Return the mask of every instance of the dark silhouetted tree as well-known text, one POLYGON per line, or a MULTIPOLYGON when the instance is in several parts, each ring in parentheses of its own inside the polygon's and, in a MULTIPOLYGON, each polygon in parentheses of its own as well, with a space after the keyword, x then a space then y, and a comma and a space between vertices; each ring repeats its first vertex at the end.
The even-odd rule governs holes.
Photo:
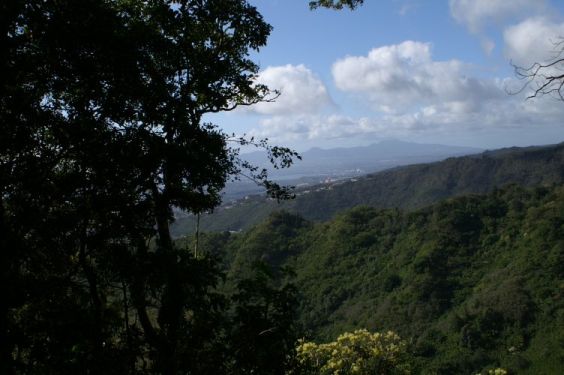
POLYGON ((231 110, 277 97, 267 87, 254 83, 259 68, 247 55, 265 45, 271 28, 246 0, 177 1, 159 0, 146 2, 123 0, 25 0, 0 4, 0 224, 2 292, 0 363, 2 373, 131 373, 144 370, 162 373, 208 373, 228 355, 220 345, 227 300, 214 291, 222 278, 216 262, 209 258, 197 259, 175 245, 170 234, 173 206, 196 214, 214 208, 220 203, 220 192, 229 177, 243 173, 265 186, 273 197, 285 198, 289 191, 268 180, 266 173, 241 160, 232 144, 251 144, 266 148, 277 167, 287 167, 297 155, 287 148, 271 147, 265 142, 231 137, 204 120, 205 114, 231 110), (206 356, 218 361, 199 361, 206 356))

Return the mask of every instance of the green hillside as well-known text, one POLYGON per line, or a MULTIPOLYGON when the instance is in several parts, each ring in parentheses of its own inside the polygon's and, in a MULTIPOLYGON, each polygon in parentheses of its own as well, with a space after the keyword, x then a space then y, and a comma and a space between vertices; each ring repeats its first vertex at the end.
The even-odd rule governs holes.
MULTIPOLYGON (((217 251, 227 254, 228 279, 235 280, 247 275, 255 262, 265 261, 276 266, 291 266, 295 274, 292 278, 301 294, 299 319, 313 340, 324 341, 333 339, 340 333, 358 328, 373 330, 394 330, 410 341, 417 373, 474 374, 489 366, 501 366, 519 374, 562 374, 564 364, 564 185, 528 189, 512 186, 483 195, 470 195, 446 200, 431 206, 413 211, 359 207, 338 215, 332 222, 316 223, 287 212, 275 213, 261 224, 242 234, 202 234, 202 251, 217 251)), ((473 159, 448 160, 442 166, 464 163, 473 167, 473 159)), ((506 158, 490 160, 509 163, 506 158)), ((436 168, 438 165, 412 168, 436 168)))
MULTIPOLYGON (((411 209, 420 208, 445 198, 470 193, 485 193, 512 182, 524 186, 534 186, 564 183, 564 143, 556 145, 539 147, 513 148, 486 152, 478 155, 453 158, 440 162, 408 166, 385 171, 351 181, 317 186, 297 191, 298 196, 294 200, 281 203, 258 196, 220 207, 213 214, 201 216, 201 229, 207 231, 236 231, 249 228, 267 218, 270 213, 282 209, 299 214, 308 220, 327 220, 333 217, 337 212, 360 205, 364 205, 382 208, 398 208, 411 209)), ((196 226, 194 216, 178 218, 173 228, 173 232, 176 237, 194 232, 196 226)))

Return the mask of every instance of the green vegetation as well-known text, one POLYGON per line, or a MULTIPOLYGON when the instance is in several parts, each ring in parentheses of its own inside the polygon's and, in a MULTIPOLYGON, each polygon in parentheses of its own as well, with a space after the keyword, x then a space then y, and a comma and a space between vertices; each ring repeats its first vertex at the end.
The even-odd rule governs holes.
MULTIPOLYGON (((564 183, 564 143, 552 146, 523 148, 514 148, 486 152, 480 155, 452 158, 441 162, 397 168, 361 178, 356 182, 312 187, 307 195, 299 191, 295 200, 280 203, 257 196, 241 201, 229 208, 218 207, 213 214, 201 216, 201 228, 206 231, 245 230, 263 221, 273 212, 281 209, 297 213, 309 220, 321 221, 331 219, 340 211, 362 205, 384 208, 397 207, 407 209, 421 208, 445 198, 471 193, 486 193, 510 183, 515 183, 524 186, 547 186, 564 183)), ((184 217, 173 224, 173 235, 180 236, 192 233, 195 229, 195 217, 184 217)))
POLYGON ((385 333, 371 333, 366 330, 357 330, 351 333, 345 333, 341 335, 333 342, 319 345, 312 342, 301 341, 297 348, 297 356, 301 374, 337 375, 354 374, 362 375, 377 374, 384 375, 399 374, 410 374, 409 366, 406 360, 406 344, 400 340, 399 336, 393 332, 389 331, 385 333))
POLYGON ((272 283, 270 278, 252 276, 233 285, 231 294, 217 292, 224 276, 214 257, 197 257, 173 244, 170 228, 173 206, 196 214, 214 208, 221 202, 221 191, 229 177, 244 172, 276 198, 286 198, 288 191, 269 180, 265 172, 239 158, 239 145, 265 147, 269 160, 279 168, 287 167, 298 154, 286 148, 271 146, 264 141, 235 138, 203 119, 209 114, 270 100, 277 95, 256 81, 259 69, 249 56, 266 44, 271 27, 247 0, 172 1, 168 0, 24 0, 0 2, 0 295, 0 374, 103 374, 156 373, 166 374, 283 373, 288 363, 282 360, 293 346, 292 325, 285 324, 293 317, 292 289, 272 283), (263 326, 285 327, 257 336, 248 319, 254 314, 261 317, 263 326))
MULTIPOLYGON (((364 371, 412 368, 414 372, 455 374, 492 370, 499 365, 519 373, 557 373, 563 361, 564 191, 561 185, 530 190, 513 187, 482 196, 461 197, 413 212, 362 207, 341 214, 329 223, 314 223, 292 212, 275 213, 260 225, 242 234, 218 233, 172 241, 173 206, 196 215, 217 207, 227 179, 244 171, 267 190, 271 200, 288 197, 289 191, 270 181, 266 172, 240 159, 237 144, 265 147, 270 162, 284 169, 298 154, 259 140, 235 139, 203 120, 207 115, 272 99, 276 94, 256 82, 259 67, 248 57, 265 45, 271 28, 247 0, 150 0, 29 0, 0 2, 0 250, 0 374, 284 374, 317 370, 308 353, 319 353, 328 364, 357 366, 364 371), (406 340, 404 345, 394 334, 379 336, 363 331, 341 336, 338 347, 311 344, 296 348, 299 337, 327 341, 346 331, 365 327, 371 330, 395 330, 406 340), (372 350, 372 358, 360 361, 363 350, 372 350), (359 352, 346 351, 357 344, 359 352)), ((515 181, 526 184, 562 183, 562 145, 526 151, 515 151, 398 170, 391 172, 361 181, 354 192, 335 187, 306 202, 299 197, 294 204, 317 215, 310 219, 324 219, 361 201, 378 206, 420 207, 443 197, 515 181), (384 184, 402 190, 384 196, 384 184)), ((363 0, 313 1, 311 7, 353 8, 363 0)))
POLYGON ((564 284, 564 187, 560 185, 529 190, 513 185, 484 196, 471 195, 450 199, 413 212, 359 207, 339 215, 331 222, 313 224, 294 214, 283 212, 275 213, 262 224, 242 234, 205 234, 203 243, 213 243, 214 250, 221 241, 228 258, 229 277, 235 280, 245 276, 250 266, 258 261, 266 261, 276 266, 290 266, 296 274, 291 278, 300 292, 299 319, 311 339, 320 342, 332 341, 341 333, 361 328, 373 331, 392 330, 408 341, 413 355, 413 369, 415 373, 469 374, 501 367, 520 374, 559 374, 564 362, 564 284))

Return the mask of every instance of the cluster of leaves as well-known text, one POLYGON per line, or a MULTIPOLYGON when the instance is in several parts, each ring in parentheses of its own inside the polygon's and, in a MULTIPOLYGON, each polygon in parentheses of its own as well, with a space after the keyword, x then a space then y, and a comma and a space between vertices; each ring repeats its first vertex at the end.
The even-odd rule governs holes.
MULTIPOLYGON (((490 375, 508 375, 508 373, 505 369, 501 368, 494 368, 496 369, 491 369, 485 374, 490 375)), ((478 375, 480 375, 479 373, 478 375)))
POLYGON ((364 0, 317 0, 315 1, 310 1, 309 5, 311 9, 324 8, 335 9, 339 10, 345 7, 352 9, 354 9, 359 6, 363 4, 364 0))
POLYGON ((400 340, 399 336, 393 332, 389 331, 385 333, 371 333, 364 329, 360 329, 353 332, 340 334, 334 342, 323 344, 317 344, 313 342, 300 341, 297 348, 297 360, 303 374, 335 375, 356 374, 379 374, 383 375, 390 374, 409 374, 409 367, 405 360, 406 354, 406 344, 400 340))

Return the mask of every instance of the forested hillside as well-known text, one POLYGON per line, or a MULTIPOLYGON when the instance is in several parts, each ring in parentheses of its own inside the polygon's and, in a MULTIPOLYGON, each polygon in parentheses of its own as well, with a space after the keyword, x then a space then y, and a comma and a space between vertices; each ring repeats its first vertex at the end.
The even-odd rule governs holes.
POLYGON ((219 233, 201 235, 201 251, 218 251, 226 255, 229 284, 250 274, 254 263, 264 261, 277 268, 289 266, 295 274, 290 277, 300 292, 299 320, 312 339, 323 341, 334 339, 340 333, 359 328, 384 331, 392 329, 411 342, 410 347, 417 372, 448 374, 474 374, 487 367, 500 366, 520 374, 559 374, 564 361, 564 196, 564 186, 529 189, 512 186, 484 195, 470 195, 446 200, 429 207, 410 212, 391 209, 360 207, 338 215, 333 221, 315 224, 287 211, 275 213, 260 225, 242 234, 219 233))
MULTIPOLYGON (((361 205, 383 208, 391 208, 395 207, 409 209, 419 208, 449 197, 470 193, 484 193, 513 182, 523 186, 534 186, 564 183, 564 143, 552 146, 521 148, 512 148, 486 152, 478 155, 454 158, 435 163, 415 165, 388 170, 361 178, 355 181, 318 186, 305 190, 298 190, 296 199, 281 203, 257 196, 218 208, 210 215, 202 215, 200 224, 202 229, 210 231, 237 230, 246 229, 262 221, 272 212, 282 209, 297 213, 310 220, 326 220, 332 218, 339 211, 361 205)), ((193 232, 196 226, 194 216, 179 218, 173 227, 174 235, 179 236, 193 232)))
MULTIPOLYGON (((299 173, 295 201, 293 189, 281 181, 297 172, 270 174, 290 167, 302 158, 293 148, 358 145, 386 137, 449 140, 477 145, 561 141, 564 113, 551 104, 521 103, 531 85, 531 97, 549 95, 564 100, 564 75, 551 76, 552 69, 564 69, 564 43, 556 43, 556 62, 514 66, 523 96, 506 99, 507 70, 498 68, 501 55, 481 59, 472 54, 458 55, 468 39, 453 28, 458 16, 443 19, 456 0, 426 3, 410 22, 397 7, 407 4, 353 0, 275 1, 239 0, 19 0, 0 3, 0 374, 29 375, 251 375, 563 374, 564 355, 564 145, 505 150, 392 170, 358 179, 363 165, 400 166, 399 154, 419 163, 453 155, 451 147, 420 153, 430 145, 413 146, 404 154, 398 142, 386 143, 379 158, 370 147, 340 153, 355 161, 333 170, 345 158, 334 151, 313 150, 323 162, 308 165, 324 177, 324 185, 314 186, 299 173), (248 196, 241 202, 226 201, 226 184, 242 178, 260 186, 266 197, 248 196), (345 15, 341 24, 327 9, 356 8, 364 3, 371 13, 345 15), (215 210, 216 215, 202 217, 201 230, 190 236, 202 214, 215 210), (257 151, 267 164, 252 161, 251 150, 257 151), (447 35, 448 39, 422 38, 432 34, 447 35), (309 9, 326 8, 312 16, 309 9), (442 45, 433 57, 432 45, 442 45), (325 175, 323 164, 332 164, 325 175)), ((558 27, 556 0, 547 0, 546 17, 558 27)), ((521 22, 511 8, 495 6, 507 22, 521 22)), ((518 45, 532 44, 543 50, 537 39, 518 37, 518 45)), ((492 12, 462 12, 497 20, 492 12)), ((519 7, 540 21, 546 14, 519 7)), ((477 30, 468 30, 488 43, 490 37, 477 30)), ((512 27, 494 31, 505 38, 512 27)), ((510 49, 507 42, 494 53, 510 49)))

